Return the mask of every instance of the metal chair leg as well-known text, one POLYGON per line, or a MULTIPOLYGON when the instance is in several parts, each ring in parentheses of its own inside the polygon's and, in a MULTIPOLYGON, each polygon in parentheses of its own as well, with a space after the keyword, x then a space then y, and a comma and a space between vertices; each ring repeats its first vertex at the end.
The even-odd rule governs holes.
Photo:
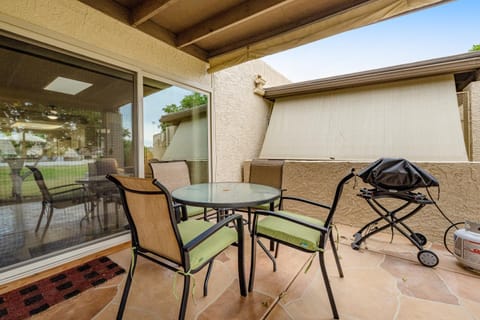
POLYGON ((129 272, 127 273, 127 277, 124 289, 122 295, 121 302, 118 310, 116 319, 119 320, 123 319, 123 314, 125 309, 127 300, 133 277, 136 265, 137 257, 138 257, 135 250, 133 254, 132 260, 131 260, 129 272))
POLYGON ((277 258, 278 256, 279 248, 279 244, 281 243, 277 242, 276 241, 275 249, 275 253, 274 257, 277 258))
POLYGON ((248 291, 250 292, 253 290, 255 274, 256 254, 256 237, 252 232, 251 239, 251 258, 250 269, 249 284, 248 291))
POLYGON ((237 249, 237 257, 238 265, 237 265, 239 281, 240 291, 241 295, 245 297, 247 296, 247 291, 245 279, 244 253, 244 240, 243 227, 243 223, 242 219, 238 219, 236 224, 238 241, 237 239, 238 246, 237 249))
POLYGON ((208 292, 208 283, 211 272, 213 266, 214 260, 210 260, 212 261, 209 263, 207 271, 204 282, 203 293, 204 296, 207 296, 208 292))
POLYGON ((329 235, 330 242, 332 247, 332 249, 337 267, 338 272, 340 277, 342 277, 343 279, 344 276, 340 261, 333 236, 332 232, 330 232, 329 235))
POLYGON ((42 209, 36 226, 35 231, 36 232, 38 232, 38 230, 40 226, 42 220, 46 210, 46 203, 42 202, 42 209))
POLYGON ((188 300, 189 291, 190 283, 190 276, 188 275, 184 275, 184 285, 180 310, 178 319, 180 320, 184 320, 185 318, 188 300))
POLYGON ((273 266, 273 270, 275 273, 277 269, 276 265, 276 261, 274 257, 270 252, 260 240, 257 240, 257 242, 263 250, 267 255, 272 262, 273 266))
POLYGON ((319 260, 323 278, 329 300, 331 307, 334 319, 339 319, 339 317, 334 298, 327 272, 325 263, 324 258, 324 254, 323 252, 319 252, 319 260))
POLYGON ((44 233, 46 232, 51 222, 53 215, 54 208, 51 206, 50 205, 47 215, 47 222, 44 229, 44 233))

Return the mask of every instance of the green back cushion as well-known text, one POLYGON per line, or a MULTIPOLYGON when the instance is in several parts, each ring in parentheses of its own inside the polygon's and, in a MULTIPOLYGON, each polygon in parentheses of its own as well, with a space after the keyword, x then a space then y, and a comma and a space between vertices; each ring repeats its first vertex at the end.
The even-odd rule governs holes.
MULTIPOLYGON (((277 239, 309 251, 317 251, 320 237, 320 231, 315 230, 274 216, 268 216, 258 221, 257 228, 257 234, 268 236, 272 238, 277 239)), ((277 211, 284 214, 315 225, 320 227, 324 225, 323 221, 302 215, 293 213, 286 211, 277 211)))
MULTIPOLYGON (((264 210, 270 210, 270 203, 266 203, 255 207, 255 209, 264 210)), ((278 199, 274 201, 274 208, 277 208, 279 206, 280 200, 281 199, 278 199)))
MULTIPOLYGON (((219 253, 227 247, 237 241, 237 234, 234 228, 223 227, 213 235, 195 248, 190 253, 190 264, 191 270, 194 270, 205 262, 219 253)), ((202 220, 193 220, 184 221, 178 224, 180 235, 184 244, 186 244, 192 240, 197 236, 214 225, 212 223, 202 220)))
POLYGON ((202 207, 187 206, 189 205, 186 206, 187 212, 188 217, 196 216, 197 215, 205 213, 204 212, 204 208, 202 207))

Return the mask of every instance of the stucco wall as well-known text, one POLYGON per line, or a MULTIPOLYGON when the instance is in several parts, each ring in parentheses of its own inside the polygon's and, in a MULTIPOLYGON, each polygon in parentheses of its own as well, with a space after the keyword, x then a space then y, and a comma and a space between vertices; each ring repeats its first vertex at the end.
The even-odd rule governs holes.
MULTIPOLYGON (((440 198, 437 200, 437 188, 430 188, 430 192, 436 202, 446 215, 455 223, 469 219, 480 223, 480 162, 466 162, 464 163, 416 163, 422 168, 428 171, 440 181, 440 198)), ((287 161, 284 167, 283 186, 286 190, 285 195, 299 196, 329 204, 333 199, 336 187, 341 178, 349 173, 352 168, 361 169, 368 163, 299 161, 287 161)), ((366 201, 356 195, 361 187, 370 187, 363 183, 360 179, 356 179, 356 184, 353 179, 346 185, 336 213, 335 222, 353 226, 359 228, 378 216, 368 205, 366 201)), ((430 240, 439 243, 443 243, 443 235, 449 224, 441 215, 434 205, 428 205, 418 213, 405 221, 414 231, 423 233, 430 240)), ((324 210, 309 211, 304 207, 289 207, 287 203, 287 208, 302 211, 308 215, 320 217, 324 210)), ((248 161, 245 166, 245 174, 248 178, 248 161)), ((426 194, 425 189, 419 189, 416 191, 426 194)), ((398 203, 390 203, 393 209, 398 203)), ((348 239, 353 235, 345 234, 348 239)), ((397 232, 397 237, 404 237, 397 232)))
POLYGON ((214 160, 214 181, 240 181, 242 164, 244 160, 258 157, 265 135, 271 109, 270 103, 254 93, 256 75, 261 75, 266 82, 265 86, 274 86, 289 83, 289 80, 277 72, 261 60, 255 60, 213 74, 213 106, 212 129, 215 146, 214 160))
POLYGON ((287 79, 274 70, 261 60, 251 61, 242 65, 226 69, 212 75, 206 72, 207 64, 167 45, 96 10, 77 1, 67 0, 19 0, 17 1, 0 1, 0 25, 3 29, 54 45, 59 44, 62 48, 87 55, 114 64, 118 62, 123 66, 130 67, 208 91, 214 90, 212 102, 213 115, 212 120, 212 137, 214 154, 213 165, 213 180, 241 180, 241 165, 244 160, 258 156, 267 126, 270 109, 269 103, 259 96, 253 93, 255 86, 254 79, 259 73, 267 82, 267 87, 289 83, 287 79))
POLYGON ((91 50, 133 65, 137 68, 175 80, 209 89, 211 84, 210 77, 206 72, 207 64, 168 45, 140 31, 130 27, 78 1, 68 0, 16 0, 14 1, 0 1, 0 26, 8 30, 17 31, 18 27, 32 32, 34 40, 42 36, 42 40, 50 38, 74 45, 84 49, 91 50))
POLYGON ((472 161, 480 161, 480 81, 476 81, 471 83, 465 90, 469 93, 471 112, 472 141, 472 161))

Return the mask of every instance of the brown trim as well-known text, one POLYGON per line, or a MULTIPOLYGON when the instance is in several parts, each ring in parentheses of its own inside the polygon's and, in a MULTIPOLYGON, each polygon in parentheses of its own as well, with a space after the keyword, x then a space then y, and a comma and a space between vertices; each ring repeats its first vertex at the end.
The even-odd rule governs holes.
POLYGON ((89 261, 100 257, 109 255, 131 247, 130 242, 127 242, 102 250, 84 257, 61 265, 38 273, 27 277, 4 284, 0 286, 0 295, 10 291, 21 287, 25 285, 39 280, 44 278, 58 273, 89 261))
POLYGON ((452 74, 464 72, 472 72, 477 74, 480 67, 480 52, 469 53, 422 61, 413 63, 349 74, 302 82, 273 87, 265 88, 265 98, 272 100, 277 98, 315 93, 382 83, 387 82, 439 75, 446 74, 452 74))

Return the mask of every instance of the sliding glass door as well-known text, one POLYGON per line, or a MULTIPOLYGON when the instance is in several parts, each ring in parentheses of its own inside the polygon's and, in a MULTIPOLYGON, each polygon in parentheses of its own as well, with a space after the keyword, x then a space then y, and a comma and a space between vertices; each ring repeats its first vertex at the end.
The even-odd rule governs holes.
POLYGON ((125 232, 126 221, 115 190, 104 177, 106 173, 134 174, 134 157, 132 121, 134 89, 134 74, 114 68, 4 37, 0 37, 0 141, 0 257, 0 271, 55 253, 64 251, 125 232))

